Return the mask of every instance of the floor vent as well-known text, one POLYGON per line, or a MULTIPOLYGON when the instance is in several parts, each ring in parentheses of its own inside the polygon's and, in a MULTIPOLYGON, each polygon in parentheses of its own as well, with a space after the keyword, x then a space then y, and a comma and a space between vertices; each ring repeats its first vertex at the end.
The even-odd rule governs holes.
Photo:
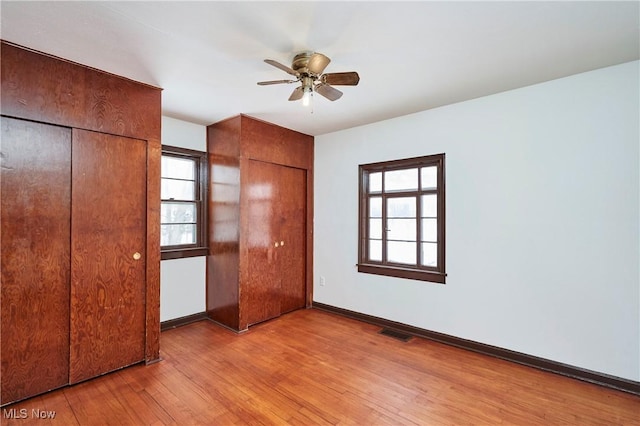
POLYGON ((391 337, 395 339, 400 340, 404 342, 408 342, 412 337, 412 335, 395 330, 387 328, 383 328, 379 333, 380 334, 391 337))

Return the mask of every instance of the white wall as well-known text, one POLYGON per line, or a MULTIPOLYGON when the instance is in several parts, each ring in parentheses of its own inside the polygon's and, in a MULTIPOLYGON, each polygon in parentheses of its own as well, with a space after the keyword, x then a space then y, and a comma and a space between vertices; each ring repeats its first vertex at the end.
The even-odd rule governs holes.
POLYGON ((206 126, 201 125, 165 116, 162 116, 162 127, 161 136, 163 145, 166 145, 207 152, 206 126))
POLYGON ((637 61, 352 129, 315 137, 314 301, 315 301, 636 381, 640 380, 640 283, 639 66, 637 61), (432 154, 446 152, 447 285, 357 273, 357 252, 358 164, 432 154), (326 278, 326 286, 319 286, 320 275, 326 278))
MULTIPOLYGON (((161 322, 205 311, 206 300, 205 296, 206 286, 206 256, 192 258, 165 260, 161 261, 161 270, 160 285, 161 289, 160 306, 161 322)), ((206 127, 197 124, 162 116, 162 144, 202 151, 206 151, 206 127)))

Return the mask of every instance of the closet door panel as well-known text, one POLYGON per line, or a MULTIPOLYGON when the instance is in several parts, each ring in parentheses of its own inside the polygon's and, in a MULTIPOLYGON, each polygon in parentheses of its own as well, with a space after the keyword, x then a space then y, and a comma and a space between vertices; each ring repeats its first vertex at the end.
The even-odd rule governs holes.
POLYGON ((242 207, 247 220, 246 232, 244 236, 247 255, 248 281, 242 285, 241 291, 247 302, 241 306, 241 310, 246 309, 245 314, 247 325, 254 324, 280 315, 280 281, 282 272, 277 266, 280 247, 278 231, 281 217, 279 212, 278 185, 278 171, 280 167, 272 164, 251 160, 247 160, 247 184, 243 187, 242 207))
POLYGON ((279 179, 279 209, 281 218, 279 233, 282 245, 278 253, 279 267, 281 274, 281 314, 305 307, 306 299, 306 242, 305 238, 306 228, 306 170, 281 166, 278 173, 279 179))
POLYGON ((70 194, 71 130, 67 128, 2 117, 0 154, 1 270, 1 403, 6 404, 68 384, 69 342, 70 194))
POLYGON ((71 271, 71 327, 70 382, 75 383, 143 360, 145 355, 145 288, 146 200, 146 141, 74 129, 72 138, 73 158, 72 168, 71 271))

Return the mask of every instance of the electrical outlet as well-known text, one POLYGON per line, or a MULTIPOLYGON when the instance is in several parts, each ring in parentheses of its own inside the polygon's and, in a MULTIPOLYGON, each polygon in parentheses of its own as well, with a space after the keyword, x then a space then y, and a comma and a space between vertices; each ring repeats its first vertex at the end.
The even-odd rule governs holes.
POLYGON ((324 276, 320 276, 320 286, 325 286, 326 283, 325 278, 324 276))

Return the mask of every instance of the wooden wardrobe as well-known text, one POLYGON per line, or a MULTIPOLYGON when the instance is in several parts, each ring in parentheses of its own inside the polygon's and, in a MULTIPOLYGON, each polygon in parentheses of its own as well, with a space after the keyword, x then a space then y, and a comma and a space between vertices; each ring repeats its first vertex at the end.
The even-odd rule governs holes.
POLYGON ((1 49, 1 198, 1 405, 6 404, 87 379, 142 361, 151 362, 159 359, 159 244, 160 102, 161 90, 3 42, 1 49))
POLYGON ((237 331, 244 331, 251 325, 273 318, 290 311, 310 306, 312 283, 313 153, 313 137, 246 116, 240 115, 209 126, 207 130, 210 171, 209 194, 209 236, 210 252, 207 263, 207 313, 211 319, 237 331))

